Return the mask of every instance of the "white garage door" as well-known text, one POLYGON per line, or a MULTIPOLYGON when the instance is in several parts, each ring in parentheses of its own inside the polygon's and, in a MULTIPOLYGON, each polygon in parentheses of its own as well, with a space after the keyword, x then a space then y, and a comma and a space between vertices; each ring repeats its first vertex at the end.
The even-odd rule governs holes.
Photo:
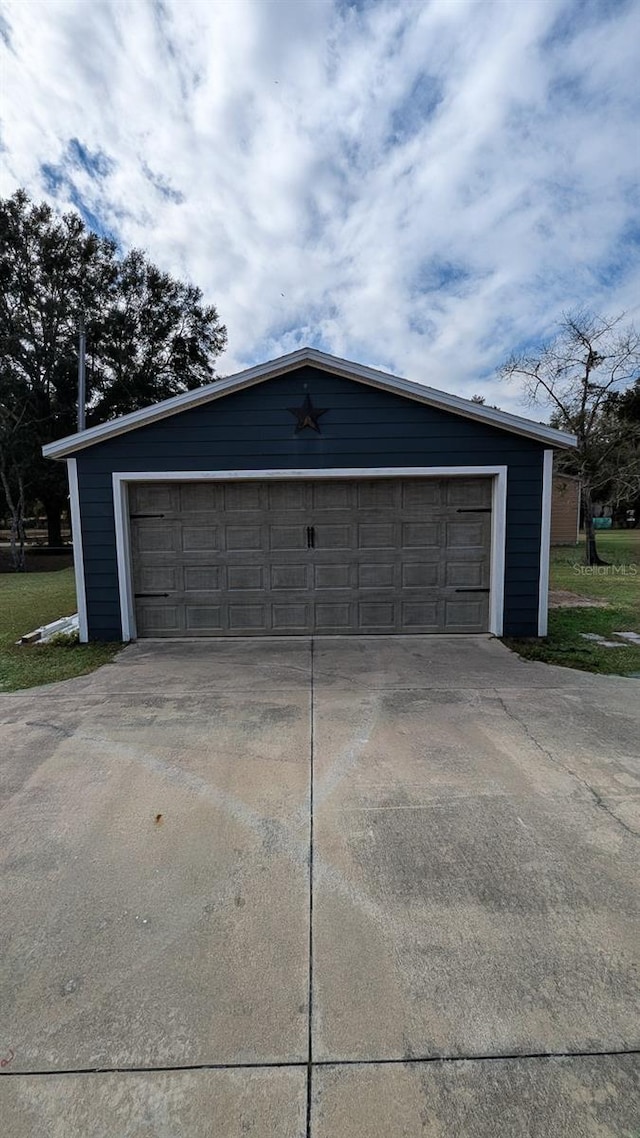
POLYGON ((301 634, 478 633, 488 629, 491 513, 491 478, 384 478, 343 480, 133 483, 130 487, 129 500, 137 636, 158 637, 301 634))

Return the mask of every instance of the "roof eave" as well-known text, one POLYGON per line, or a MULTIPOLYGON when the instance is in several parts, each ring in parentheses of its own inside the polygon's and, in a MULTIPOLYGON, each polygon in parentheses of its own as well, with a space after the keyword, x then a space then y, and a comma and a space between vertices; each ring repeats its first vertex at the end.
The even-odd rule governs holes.
POLYGON ((308 348, 300 350, 245 370, 202 387, 45 445, 41 450, 45 457, 62 459, 101 442, 220 398, 294 369, 308 362, 320 368, 438 408, 550 446, 559 449, 569 449, 576 446, 576 436, 512 414, 479 405, 436 389, 308 348))

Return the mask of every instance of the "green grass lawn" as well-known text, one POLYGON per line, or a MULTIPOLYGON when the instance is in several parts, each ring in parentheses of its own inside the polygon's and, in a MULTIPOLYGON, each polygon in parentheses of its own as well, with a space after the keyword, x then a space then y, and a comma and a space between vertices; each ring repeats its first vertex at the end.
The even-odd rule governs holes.
POLYGON ((564 590, 593 599, 606 601, 607 608, 559 608, 550 610, 548 636, 544 641, 506 639, 505 643, 523 657, 600 673, 627 675, 640 672, 640 647, 602 648, 583 639, 580 633, 597 633, 608 638, 616 631, 634 631, 640 633, 640 530, 601 531, 597 536, 599 554, 609 565, 602 567, 587 567, 584 563, 584 546, 555 548, 551 550, 550 590, 564 590))
POLYGON ((122 645, 99 643, 83 645, 77 644, 69 645, 17 646, 15 642, 22 636, 40 626, 63 616, 70 615, 77 610, 73 569, 64 569, 59 571, 17 574, 9 573, 0 574, 0 693, 72 678, 89 672, 112 659, 122 645))

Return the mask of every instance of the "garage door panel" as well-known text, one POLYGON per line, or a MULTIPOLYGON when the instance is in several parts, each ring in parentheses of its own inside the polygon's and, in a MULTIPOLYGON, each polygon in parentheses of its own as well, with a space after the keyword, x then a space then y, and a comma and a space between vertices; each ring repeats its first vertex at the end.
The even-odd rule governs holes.
POLYGON ((431 479, 419 480, 405 480, 401 484, 401 509, 421 512, 440 506, 443 499, 443 485, 440 479, 431 479))
POLYGON ((485 572, 486 567, 484 561, 448 561, 445 566, 445 584, 450 587, 480 587, 488 584, 485 572))
POLYGON ((402 526, 402 548, 430 548, 435 549, 439 548, 441 543, 440 534, 440 527, 439 523, 406 522, 402 526))
POLYGON ((481 520, 476 521, 461 521, 449 522, 446 527, 446 547, 454 550, 458 547, 467 548, 473 547, 484 548, 485 542, 485 523, 481 520))
POLYGON ((271 590, 306 590, 309 586, 309 575, 311 571, 311 566, 304 564, 272 564, 270 569, 271 585, 271 590))
POLYGON ((360 628, 364 631, 394 632, 396 625, 396 604, 392 601, 384 601, 374 602, 360 601, 358 607, 360 628))
POLYGON ((371 563, 363 561, 358 564, 357 586, 361 589, 394 588, 397 578, 397 568, 395 563, 371 563))
POLYGON ((295 524, 273 525, 268 525, 268 539, 269 549, 276 551, 289 551, 306 550, 308 546, 307 527, 302 521, 295 524))
POLYGON ((350 631, 352 627, 351 606, 349 602, 337 603, 331 603, 315 602, 315 626, 317 632, 350 631))
POLYGON ((465 513, 472 506, 491 500, 491 480, 412 479, 208 483, 130 486, 132 550, 138 636, 207 636, 226 635, 480 632, 488 627, 489 592, 463 594, 460 590, 488 588, 491 513, 465 513), (136 515, 156 510, 153 518, 136 515))
POLYGON ((307 508, 310 495, 308 483, 300 482, 276 482, 267 483, 267 508, 272 511, 302 511, 307 508))
POLYGON ((163 591, 178 592, 182 572, 176 567, 150 565, 137 568, 134 574, 135 592, 144 592, 163 591))
POLYGON ((354 526, 348 523, 344 524, 335 524, 320 522, 314 524, 314 548, 321 550, 343 550, 352 548, 355 544, 354 526))
POLYGON ((178 523, 170 523, 141 519, 136 521, 132 531, 132 546, 135 552, 152 554, 179 552, 181 548, 181 530, 178 523))
POLYGON ((445 501, 447 505, 467 509, 475 507, 484 508, 491 507, 492 485, 490 480, 478 478, 458 478, 448 480, 444 483, 445 489, 445 501))
POLYGON ((235 566, 227 566, 226 572, 227 584, 228 591, 257 590, 262 591, 265 587, 265 571, 263 566, 259 565, 239 565, 235 566))
POLYGON ((227 552, 241 552, 246 550, 261 551, 263 547, 262 527, 258 524, 251 524, 247 525, 224 525, 224 536, 225 542, 224 547, 227 552))
POLYGON ((374 510, 378 509, 397 510, 400 505, 400 494, 401 488, 397 480, 380 480, 361 481, 356 484, 357 506, 359 510, 374 510))
POLYGON ((242 632, 268 631, 267 608, 264 603, 248 604, 239 604, 231 602, 228 606, 229 620, 229 629, 242 632))
POLYGON ((181 623, 182 609, 178 604, 161 604, 157 603, 151 604, 147 602, 138 612, 139 634, 153 636, 170 633, 176 635, 181 631, 181 623))
POLYGON ((185 632, 209 633, 214 634, 220 632, 223 628, 223 610, 221 605, 202 605, 186 604, 185 609, 185 632))
POLYGON ((218 512, 224 508, 224 489, 222 484, 214 482, 200 482, 196 483, 185 483, 179 484, 180 502, 180 513, 199 512, 209 513, 213 511, 218 512))
POLYGON ((262 498, 262 484, 258 482, 250 482, 240 481, 236 482, 222 483, 224 490, 224 507, 225 513, 230 514, 236 511, 259 510, 263 507, 262 498))
POLYGON ((432 599, 404 601, 401 606, 401 621, 402 627, 415 631, 436 632, 441 630, 438 617, 438 599, 432 599))
POLYGON ((148 483, 136 483, 131 486, 129 492, 129 506, 132 514, 147 512, 152 513, 167 511, 173 511, 178 508, 179 500, 179 486, 170 484, 148 483))
POLYGON ((466 599, 459 598, 445 600, 445 609, 444 622, 446 627, 452 631, 472 631, 485 620, 485 613, 487 602, 484 595, 466 599))
POLYGON ((338 564, 316 565, 313 568, 313 578, 316 591, 327 589, 335 589, 350 588, 352 584, 352 579, 354 575, 354 566, 349 563, 338 564))
POLYGON ((372 548, 393 549, 397 548, 397 534, 394 522, 362 523, 358 525, 358 540, 359 548, 364 549, 372 548))
POLYGON ((189 525, 183 524, 181 531, 182 538, 181 547, 184 552, 201 551, 212 551, 220 549, 221 527, 212 525, 206 522, 200 525, 193 524, 189 525))
POLYGON ((280 632, 289 631, 293 632, 306 631, 309 627, 312 620, 312 604, 300 602, 285 604, 272 604, 271 609, 271 627, 274 632, 280 632))
POLYGON ((221 585, 221 568, 217 566, 190 566, 188 565, 184 567, 183 577, 184 583, 184 590, 188 592, 193 591, 216 591, 220 589, 221 585))
POLYGON ((312 510, 335 510, 350 509, 355 505, 356 485, 354 481, 350 480, 340 481, 329 480, 312 483, 312 510))
POLYGON ((402 564, 402 584, 404 588, 434 588, 438 586, 440 575, 440 566, 439 562, 416 562, 402 564))

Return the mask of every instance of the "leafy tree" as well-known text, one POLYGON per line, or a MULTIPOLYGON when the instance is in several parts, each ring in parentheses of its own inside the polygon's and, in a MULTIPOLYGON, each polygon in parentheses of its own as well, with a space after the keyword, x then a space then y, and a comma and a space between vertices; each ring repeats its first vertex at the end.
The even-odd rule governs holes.
POLYGON ((3 372, 0 364, 0 486, 3 491, 10 519, 10 541, 13 564, 16 571, 25 571, 25 519, 28 485, 28 467, 24 461, 25 448, 23 434, 28 428, 23 421, 26 409, 26 402, 16 396, 15 388, 5 386, 3 372))
POLYGON ((617 412, 620 416, 633 422, 640 423, 640 378, 637 378, 633 386, 615 398, 615 404, 617 412))
POLYGON ((564 314, 556 337, 534 352, 512 356, 498 371, 502 379, 520 381, 530 402, 550 406, 552 424, 577 436, 577 449, 562 458, 562 470, 580 477, 585 521, 587 565, 602 564, 597 552, 593 521, 593 502, 609 488, 616 487, 616 495, 625 486, 625 493, 640 477, 640 457, 637 428, 617 414, 615 399, 640 377, 640 336, 632 325, 623 326, 623 315, 610 319, 585 311, 564 314))
POLYGON ((139 249, 121 257, 115 242, 89 231, 76 213, 57 214, 47 203, 33 204, 22 189, 0 203, 0 402, 16 410, 14 428, 4 431, 4 452, 8 463, 9 435, 11 439, 12 487, 28 478, 32 495, 40 500, 47 516, 49 544, 61 544, 60 520, 67 494, 64 468, 41 457, 42 445, 76 430, 78 328, 83 320, 87 337, 88 426, 207 383, 214 378, 213 362, 226 346, 226 332, 213 305, 205 305, 199 288, 175 279, 152 264, 139 249))
POLYGON ((627 447, 631 452, 632 460, 629 464, 628 472, 630 476, 622 485, 617 488, 618 492, 615 496, 619 515, 626 523, 629 512, 634 517, 636 526, 640 517, 640 474, 637 469, 640 464, 640 377, 631 387, 611 400, 611 411, 627 424, 627 447))

